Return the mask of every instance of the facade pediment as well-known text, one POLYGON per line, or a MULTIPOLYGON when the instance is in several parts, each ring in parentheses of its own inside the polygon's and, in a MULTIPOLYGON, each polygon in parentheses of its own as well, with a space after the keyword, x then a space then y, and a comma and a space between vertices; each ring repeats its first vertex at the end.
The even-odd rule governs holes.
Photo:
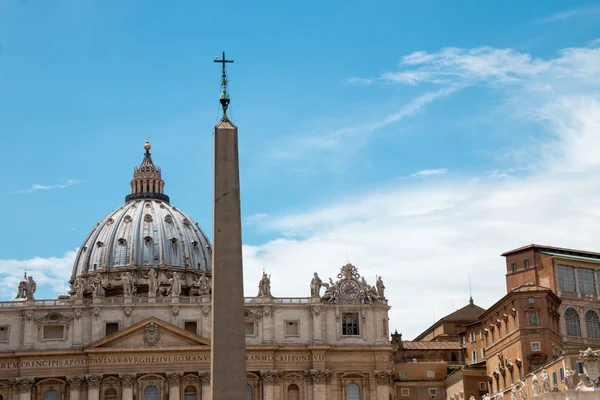
POLYGON ((131 326, 99 340, 91 343, 85 347, 85 351, 97 351, 115 349, 115 350, 124 349, 169 349, 202 346, 210 349, 210 340, 189 332, 169 323, 154 317, 150 317, 131 326))

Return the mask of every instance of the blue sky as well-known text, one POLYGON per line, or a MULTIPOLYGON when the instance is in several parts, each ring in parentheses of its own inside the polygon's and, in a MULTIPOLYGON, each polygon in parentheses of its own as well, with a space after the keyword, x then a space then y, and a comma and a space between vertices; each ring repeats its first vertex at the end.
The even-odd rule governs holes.
POLYGON ((223 49, 236 63, 229 67, 232 117, 239 127, 247 295, 253 295, 263 267, 273 274, 273 293, 278 296, 306 296, 313 269, 332 278, 348 259, 370 280, 382 274, 391 300, 391 327, 413 337, 437 318, 467 303, 469 274, 476 303, 488 307, 505 292, 501 252, 533 242, 600 251, 598 232, 600 112, 600 7, 589 1, 539 1, 517 2, 446 1, 214 2, 178 1, 6 0, 0 2, 0 158, 3 163, 0 203, 4 211, 0 241, 0 300, 10 300, 25 266, 39 282, 38 297, 53 297, 63 292, 74 254, 91 227, 124 200, 133 168, 141 161, 146 132, 150 135, 155 162, 161 166, 172 203, 189 213, 207 232, 211 232, 212 130, 218 118, 219 66, 211 62, 223 49))

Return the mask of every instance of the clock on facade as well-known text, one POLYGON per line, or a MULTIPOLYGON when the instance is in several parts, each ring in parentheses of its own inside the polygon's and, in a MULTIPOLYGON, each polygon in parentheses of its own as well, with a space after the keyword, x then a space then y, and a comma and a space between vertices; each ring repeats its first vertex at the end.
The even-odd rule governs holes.
POLYGON ((355 281, 351 280, 347 280, 343 282, 342 282, 340 286, 340 291, 342 296, 346 298, 355 298, 358 296, 359 292, 359 287, 357 283, 355 281))

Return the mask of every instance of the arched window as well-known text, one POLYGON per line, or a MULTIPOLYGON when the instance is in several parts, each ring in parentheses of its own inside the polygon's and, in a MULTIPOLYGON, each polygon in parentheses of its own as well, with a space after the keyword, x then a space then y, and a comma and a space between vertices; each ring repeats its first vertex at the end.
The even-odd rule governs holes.
POLYGON ((104 395, 104 400, 117 400, 117 393, 116 389, 112 388, 109 388, 105 390, 104 395))
POLYGON ((158 389, 154 386, 149 386, 144 389, 143 397, 145 398, 142 400, 158 400, 158 389))
POLYGON ((587 335, 588 338, 600 339, 600 319, 597 313, 592 310, 586 312, 585 316, 587 335))
POLYGON ((354 383, 353 383, 346 385, 346 400, 360 400, 360 389, 358 385, 354 383))
POLYGON ((45 392, 43 396, 43 400, 59 400, 60 398, 60 396, 58 392, 54 390, 49 390, 45 392))
POLYGON ((299 388, 297 385, 293 384, 292 384, 288 386, 287 393, 288 394, 287 399, 290 400, 299 400, 300 398, 299 388))
POLYGON ((581 331, 580 320, 578 312, 573 308, 568 308, 565 312, 564 316, 566 325, 567 336, 574 336, 581 337, 581 331))
POLYGON ((251 385, 248 384, 247 387, 247 400, 253 400, 253 390, 251 386, 251 385))
POLYGON ((197 392, 195 387, 193 386, 187 386, 184 391, 184 400, 196 400, 197 398, 197 392))

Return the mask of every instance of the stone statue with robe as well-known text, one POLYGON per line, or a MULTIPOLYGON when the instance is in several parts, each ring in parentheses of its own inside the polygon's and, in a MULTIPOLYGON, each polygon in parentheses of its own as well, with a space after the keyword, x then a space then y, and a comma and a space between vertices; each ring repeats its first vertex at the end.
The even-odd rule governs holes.
POLYGON ((264 272, 263 271, 263 275, 259 283, 259 286, 258 297, 271 297, 270 275, 266 276, 268 275, 264 272))
POLYGON ((311 292, 311 297, 316 298, 320 297, 320 289, 322 285, 322 281, 318 275, 317 272, 315 272, 310 284, 311 292))

